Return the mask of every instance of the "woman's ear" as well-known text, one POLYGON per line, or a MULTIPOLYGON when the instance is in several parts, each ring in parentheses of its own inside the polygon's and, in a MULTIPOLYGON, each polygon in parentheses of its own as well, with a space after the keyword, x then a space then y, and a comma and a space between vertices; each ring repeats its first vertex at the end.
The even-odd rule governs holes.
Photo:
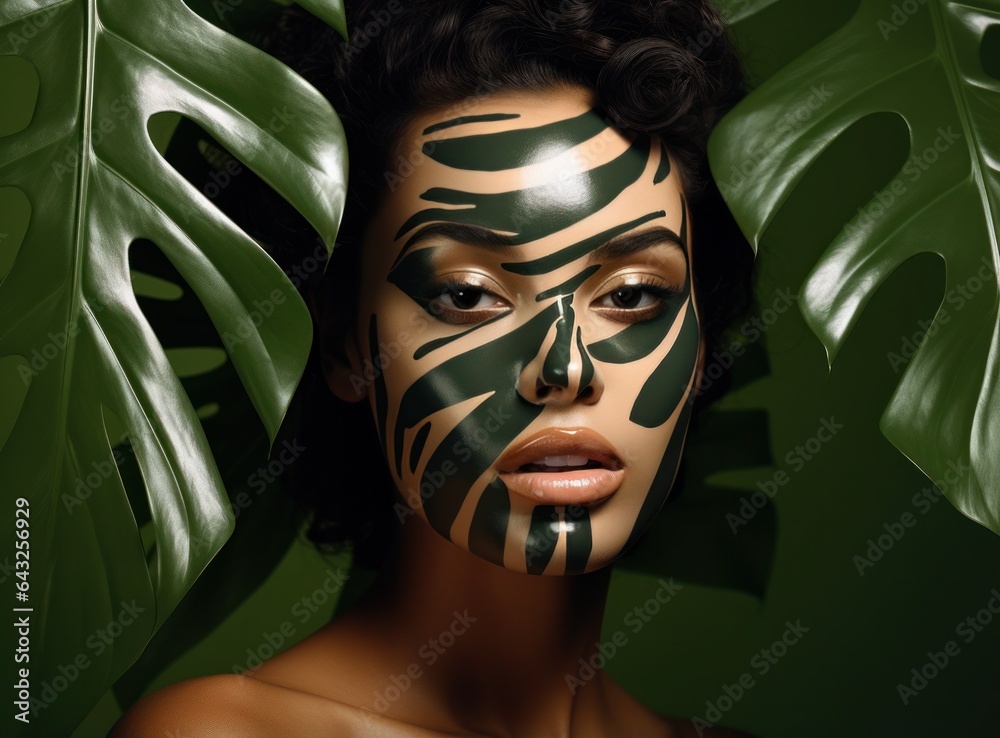
POLYGON ((370 382, 364 376, 359 350, 352 331, 339 342, 325 340, 321 341, 321 357, 323 373, 327 384, 333 394, 340 399, 347 402, 357 402, 366 399, 370 382))
POLYGON ((327 386, 336 397, 347 402, 357 402, 367 398, 369 382, 364 375, 360 349, 358 345, 352 319, 342 306, 334 304, 325 290, 321 288, 310 294, 307 302, 313 317, 315 329, 319 332, 318 341, 321 369, 327 386))

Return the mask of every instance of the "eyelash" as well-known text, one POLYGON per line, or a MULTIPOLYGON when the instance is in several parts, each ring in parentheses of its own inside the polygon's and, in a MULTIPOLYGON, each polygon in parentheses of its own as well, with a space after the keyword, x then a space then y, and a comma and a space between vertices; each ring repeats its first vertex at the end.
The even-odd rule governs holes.
POLYGON ((612 320, 625 323, 637 323, 656 318, 663 314, 671 303, 682 295, 682 291, 676 287, 664 284, 661 280, 641 274, 634 282, 621 284, 599 296, 598 300, 604 300, 620 290, 631 289, 652 295, 656 300, 655 304, 641 308, 600 307, 599 310, 612 320))
MULTIPOLYGON (((502 308, 495 307, 463 309, 440 304, 439 300, 447 295, 455 295, 464 291, 472 291, 506 302, 503 298, 478 283, 453 279, 447 279, 429 284, 417 298, 426 311, 442 322, 454 325, 475 324, 500 314, 510 307, 502 308)), ((670 303, 682 295, 681 289, 666 285, 652 277, 642 276, 636 281, 619 285, 599 296, 595 302, 609 297, 620 290, 633 289, 651 295, 657 302, 643 308, 626 308, 603 306, 597 308, 606 318, 624 323, 635 323, 653 319, 664 313, 670 303)))
POLYGON ((442 305, 438 301, 446 295, 454 295, 463 291, 474 291, 500 300, 504 299, 488 289, 483 284, 455 279, 448 279, 430 284, 418 298, 425 309, 435 317, 443 322, 455 325, 478 323, 503 311, 494 307, 474 309, 463 309, 442 305), (433 305, 441 305, 436 310, 433 305))

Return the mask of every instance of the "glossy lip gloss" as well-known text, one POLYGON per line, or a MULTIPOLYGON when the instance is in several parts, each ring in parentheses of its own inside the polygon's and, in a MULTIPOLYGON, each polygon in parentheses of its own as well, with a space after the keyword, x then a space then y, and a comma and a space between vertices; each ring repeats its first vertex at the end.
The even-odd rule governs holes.
POLYGON ((511 492, 541 504, 566 505, 595 503, 609 497, 621 486, 625 476, 624 466, 611 443, 594 430, 582 428, 550 428, 533 435, 503 455, 497 463, 501 479, 511 492))

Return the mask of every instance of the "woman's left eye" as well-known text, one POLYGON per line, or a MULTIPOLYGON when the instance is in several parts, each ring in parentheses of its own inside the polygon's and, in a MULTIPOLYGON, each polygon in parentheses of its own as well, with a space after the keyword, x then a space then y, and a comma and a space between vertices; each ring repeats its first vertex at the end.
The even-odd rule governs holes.
POLYGON ((603 297, 600 302, 601 306, 632 310, 646 308, 657 304, 662 296, 652 293, 651 289, 639 286, 625 285, 614 290, 603 297))
POLYGON ((662 286, 658 284, 639 283, 620 285, 596 299, 592 306, 608 318, 622 322, 637 322, 657 317, 665 311, 669 303, 680 295, 680 291, 674 287, 662 286))

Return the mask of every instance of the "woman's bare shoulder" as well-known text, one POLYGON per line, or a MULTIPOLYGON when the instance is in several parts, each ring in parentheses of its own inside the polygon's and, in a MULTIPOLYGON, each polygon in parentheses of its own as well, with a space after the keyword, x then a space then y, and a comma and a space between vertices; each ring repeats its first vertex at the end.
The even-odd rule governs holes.
POLYGON ((189 736, 193 738, 204 737, 274 735, 276 705, 282 704, 280 688, 243 676, 232 674, 222 674, 193 679, 169 686, 146 696, 127 711, 108 735, 112 738, 144 738, 148 736, 189 736))
POLYGON ((172 685, 145 697, 124 714, 109 734, 109 738, 161 738, 175 736, 186 738, 270 738, 275 735, 324 736, 335 735, 344 738, 378 735, 387 738, 428 738, 442 734, 397 721, 380 714, 343 702, 248 676, 228 674, 203 677, 172 685))
POLYGON ((246 729, 255 717, 252 707, 255 701, 264 695, 260 683, 237 675, 215 675, 190 680, 166 687, 147 696, 130 708, 116 724, 109 735, 115 738, 141 738, 145 736, 182 735, 254 735, 246 729))
POLYGON ((145 697, 128 710, 109 733, 110 738, 162 738, 166 736, 184 736, 188 738, 208 738, 270 736, 285 734, 306 735, 314 734, 359 735, 370 730, 370 718, 361 710, 320 697, 241 675, 224 674, 197 678, 167 687, 145 697))

